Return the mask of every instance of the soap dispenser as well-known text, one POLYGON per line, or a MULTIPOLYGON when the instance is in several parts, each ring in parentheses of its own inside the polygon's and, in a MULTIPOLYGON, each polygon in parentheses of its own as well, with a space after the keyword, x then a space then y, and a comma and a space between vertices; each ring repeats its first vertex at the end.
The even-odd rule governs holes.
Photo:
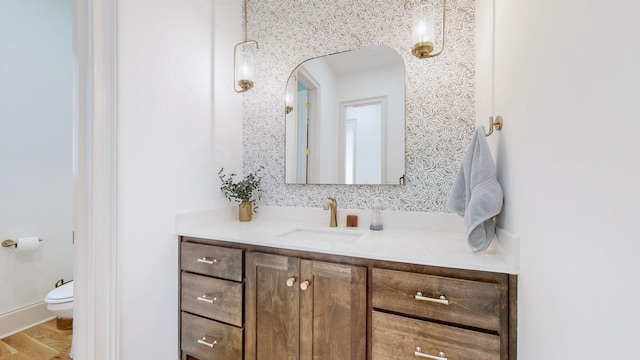
POLYGON ((378 231, 383 230, 382 220, 381 215, 381 205, 378 198, 374 198, 374 202, 372 206, 372 214, 371 219, 370 230, 378 231))

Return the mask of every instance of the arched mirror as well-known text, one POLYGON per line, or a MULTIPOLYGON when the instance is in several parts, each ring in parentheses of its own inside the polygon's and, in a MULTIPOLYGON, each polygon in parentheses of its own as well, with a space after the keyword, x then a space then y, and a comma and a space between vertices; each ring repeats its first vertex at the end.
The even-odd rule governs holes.
POLYGON ((287 81, 285 100, 286 146, 286 184, 402 184, 405 168, 405 71, 403 59, 395 50, 387 46, 374 46, 325 56, 308 60, 297 66, 287 81))

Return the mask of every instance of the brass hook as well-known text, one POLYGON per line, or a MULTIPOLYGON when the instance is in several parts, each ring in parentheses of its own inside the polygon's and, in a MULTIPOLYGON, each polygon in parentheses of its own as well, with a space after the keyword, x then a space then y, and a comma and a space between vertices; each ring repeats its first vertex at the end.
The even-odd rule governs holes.
POLYGON ((489 136, 493 133, 494 129, 494 128, 499 131, 502 129, 503 121, 503 119, 501 115, 497 115, 494 121, 494 117, 490 117, 490 126, 489 124, 490 129, 489 132, 485 133, 485 136, 489 136))

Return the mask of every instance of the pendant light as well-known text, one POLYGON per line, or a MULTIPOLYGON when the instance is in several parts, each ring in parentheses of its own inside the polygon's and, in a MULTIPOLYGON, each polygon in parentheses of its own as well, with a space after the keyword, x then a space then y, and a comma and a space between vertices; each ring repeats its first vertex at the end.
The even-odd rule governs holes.
MULTIPOLYGON (((446 0, 442 0, 441 48, 437 52, 433 53, 435 41, 435 14, 434 7, 430 4, 426 3, 417 5, 413 11, 412 30, 412 54, 420 59, 435 57, 441 54, 444 49, 445 43, 445 26, 446 0)), ((404 7, 406 10, 409 0, 405 0, 404 7)))
POLYGON ((238 93, 243 93, 254 87, 254 63, 253 52, 259 48, 257 41, 247 39, 248 26, 247 15, 247 0, 244 0, 244 41, 235 45, 234 50, 234 90, 238 93), (251 44, 255 44, 255 50, 251 45, 251 44))
POLYGON ((294 110, 293 106, 295 101, 297 88, 297 78, 295 74, 292 74, 289 78, 287 82, 285 93, 285 115, 287 115, 294 110))

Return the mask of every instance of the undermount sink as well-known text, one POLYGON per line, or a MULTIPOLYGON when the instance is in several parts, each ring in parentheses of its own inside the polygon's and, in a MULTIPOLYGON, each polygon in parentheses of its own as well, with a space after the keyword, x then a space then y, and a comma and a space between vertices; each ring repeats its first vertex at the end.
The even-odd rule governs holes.
POLYGON ((322 229, 312 229, 298 228, 296 229, 290 230, 278 236, 280 237, 292 239, 327 241, 347 243, 354 243, 363 234, 355 230, 344 230, 322 229))

